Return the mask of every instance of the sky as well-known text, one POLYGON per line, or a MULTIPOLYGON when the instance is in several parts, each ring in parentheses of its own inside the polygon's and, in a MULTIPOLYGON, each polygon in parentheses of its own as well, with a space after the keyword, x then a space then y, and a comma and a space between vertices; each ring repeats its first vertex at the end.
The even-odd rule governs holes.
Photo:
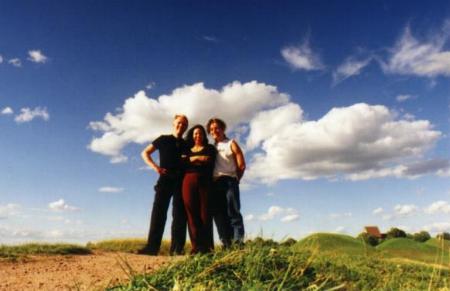
MULTIPOLYGON (((259 236, 281 240, 289 237, 299 239, 315 232, 342 233, 355 236, 367 225, 377 225, 382 232, 396 226, 410 233, 426 230, 433 235, 450 229, 450 3, 445 1, 84 1, 0 1, 0 243, 7 244, 35 241, 85 242, 124 237, 146 237, 157 176, 140 158, 141 151, 159 135, 170 133, 174 114, 187 114, 191 125, 204 124, 213 116, 224 119, 228 125, 227 134, 241 144, 248 168, 241 183, 241 200, 247 238, 259 236)), ((164 236, 169 239, 170 213, 164 236)))

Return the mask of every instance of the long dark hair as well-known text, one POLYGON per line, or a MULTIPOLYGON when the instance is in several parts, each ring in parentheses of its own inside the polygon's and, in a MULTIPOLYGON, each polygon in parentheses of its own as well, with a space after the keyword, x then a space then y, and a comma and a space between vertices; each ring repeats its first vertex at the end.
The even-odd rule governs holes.
POLYGON ((193 135, 195 129, 200 129, 201 132, 203 136, 203 146, 209 145, 207 144, 209 143, 208 141, 207 134, 205 129, 202 125, 198 124, 196 125, 195 125, 187 132, 186 139, 187 144, 189 148, 193 147, 194 146, 194 142, 193 135))

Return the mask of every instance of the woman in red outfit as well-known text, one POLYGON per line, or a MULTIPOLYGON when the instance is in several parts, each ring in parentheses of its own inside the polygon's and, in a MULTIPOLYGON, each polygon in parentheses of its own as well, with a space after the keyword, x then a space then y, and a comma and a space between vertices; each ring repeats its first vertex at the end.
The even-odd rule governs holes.
POLYGON ((208 198, 212 181, 212 173, 215 163, 216 149, 208 143, 205 129, 200 125, 196 125, 189 130, 187 137, 188 148, 184 156, 185 164, 185 174, 182 187, 182 195, 187 217, 188 227, 192 247, 191 254, 209 252, 213 249, 212 228, 212 223, 208 205, 208 198))

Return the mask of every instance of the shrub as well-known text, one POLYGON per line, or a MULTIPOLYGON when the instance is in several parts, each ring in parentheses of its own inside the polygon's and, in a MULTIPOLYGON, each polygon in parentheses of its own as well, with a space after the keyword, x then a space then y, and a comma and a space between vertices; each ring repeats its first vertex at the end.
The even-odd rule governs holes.
POLYGON ((406 232, 398 228, 393 227, 386 233, 386 237, 387 239, 396 238, 406 238, 407 236, 406 232))
POLYGON ((416 233, 413 235, 413 239, 416 241, 420 242, 424 242, 430 239, 431 238, 430 234, 426 231, 422 231, 417 233, 416 233))
POLYGON ((378 238, 372 235, 365 232, 361 232, 357 237, 358 239, 362 239, 365 243, 371 245, 371 246, 375 246, 379 244, 379 242, 378 238))

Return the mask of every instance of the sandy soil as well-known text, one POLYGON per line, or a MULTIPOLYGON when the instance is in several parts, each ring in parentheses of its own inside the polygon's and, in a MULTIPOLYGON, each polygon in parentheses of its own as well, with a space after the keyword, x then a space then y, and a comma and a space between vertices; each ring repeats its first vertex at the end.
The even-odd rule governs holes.
POLYGON ((63 256, 32 256, 16 261, 0 261, 0 290, 102 290, 108 286, 114 286, 118 283, 127 281, 131 273, 148 273, 177 258, 162 256, 156 257, 123 253, 96 253, 91 255, 63 256))

